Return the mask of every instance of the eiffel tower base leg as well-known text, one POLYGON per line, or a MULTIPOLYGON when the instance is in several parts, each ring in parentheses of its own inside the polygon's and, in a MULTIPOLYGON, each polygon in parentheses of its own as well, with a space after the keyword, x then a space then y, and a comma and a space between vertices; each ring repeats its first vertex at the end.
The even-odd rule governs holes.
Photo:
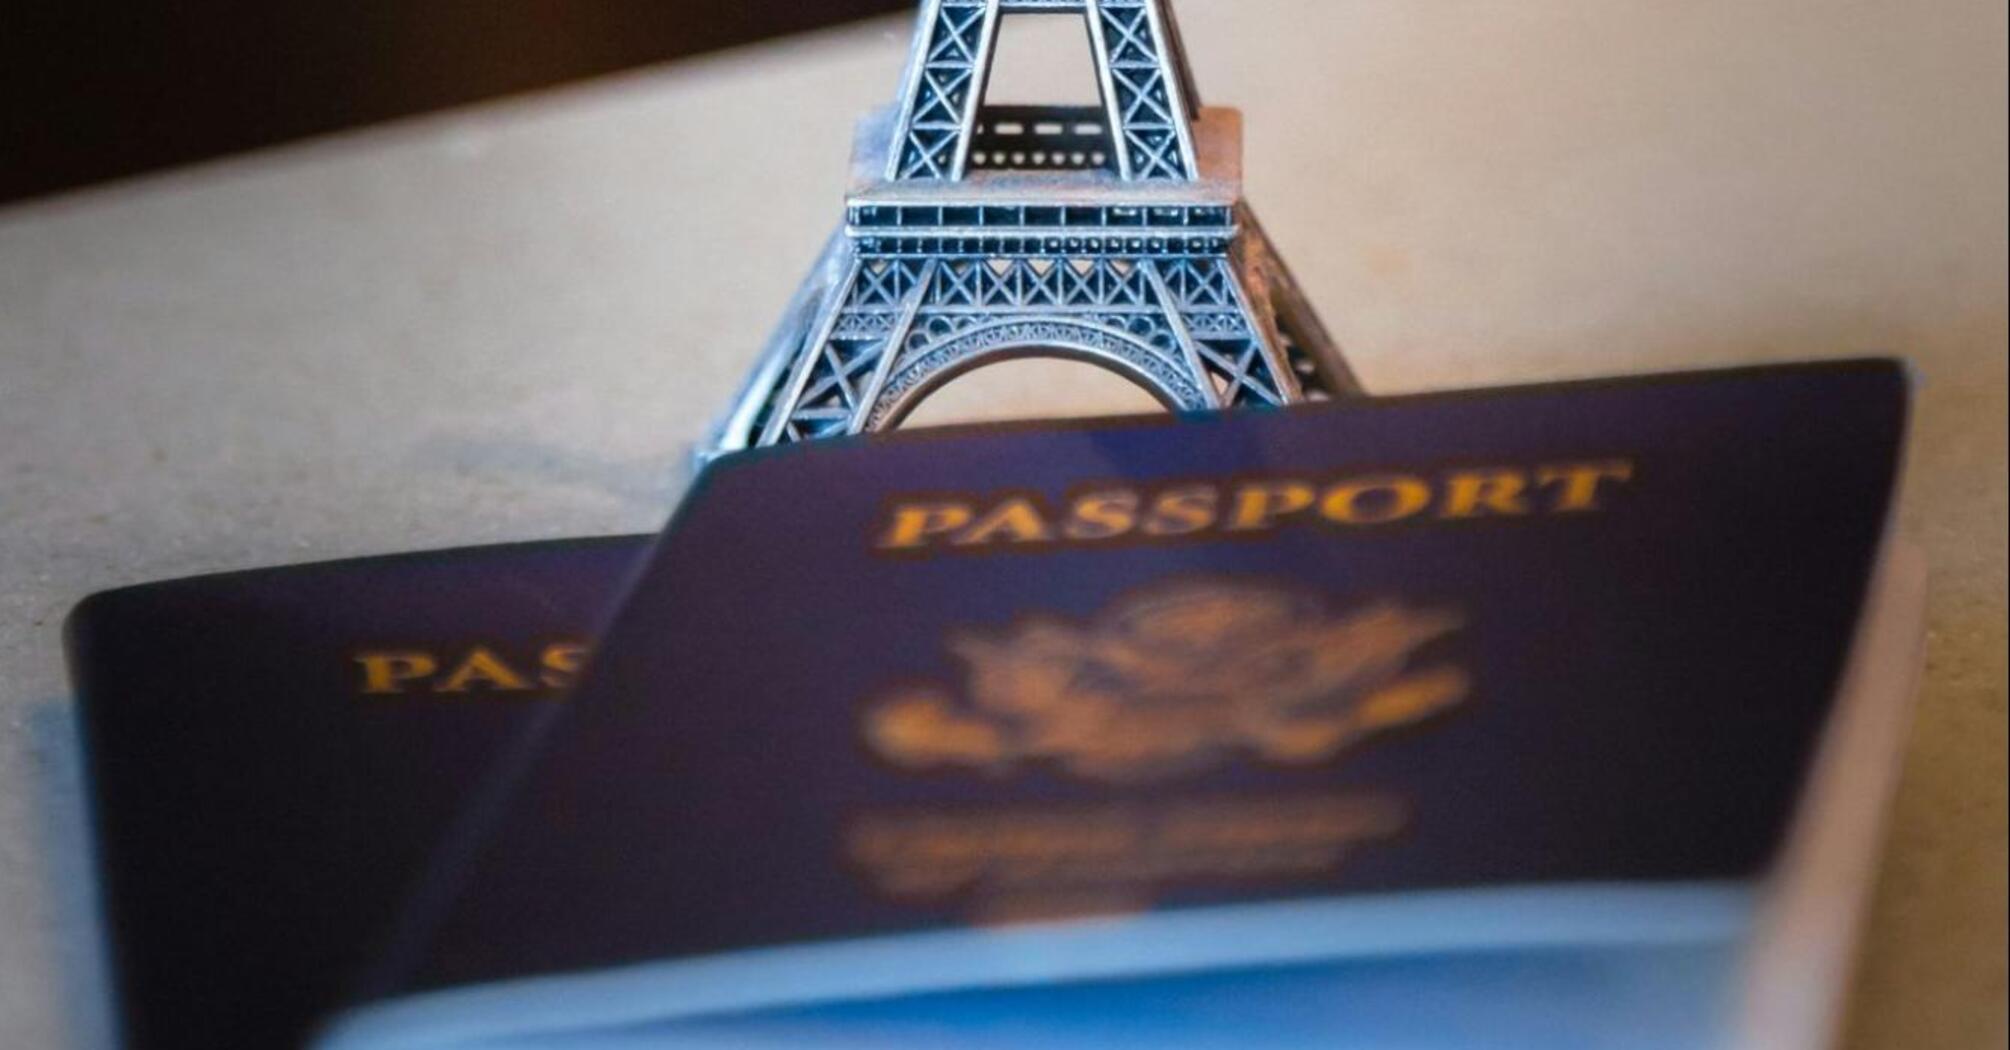
POLYGON ((993 361, 1039 354, 1083 360, 1128 377, 1175 410, 1195 411, 1285 404, 1352 393, 1354 383, 1319 321, 1247 210, 1237 216, 1242 232, 1215 251, 1130 252, 1128 239, 1115 252, 903 255, 869 252, 846 240, 835 241, 810 277, 719 441, 720 452, 894 427, 925 395, 955 376, 993 361))

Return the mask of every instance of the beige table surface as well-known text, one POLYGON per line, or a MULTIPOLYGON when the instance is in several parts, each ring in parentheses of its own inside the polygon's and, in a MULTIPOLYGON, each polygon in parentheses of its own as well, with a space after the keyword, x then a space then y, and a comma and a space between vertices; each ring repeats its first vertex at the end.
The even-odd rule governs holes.
MULTIPOLYGON (((190 573, 413 548, 654 529, 683 485, 686 448, 728 402, 771 322, 837 216, 852 114, 891 96, 908 25, 891 20, 0 211, 0 1048, 54 1047, 69 1039, 64 974, 88 959, 58 629, 65 610, 88 590, 190 573)), ((1250 190, 1277 240, 1370 386, 1380 392, 1890 351, 1911 356, 1923 381, 1904 517, 1933 559, 1930 665, 1855 1000, 1849 1046, 1885 1050, 2003 1047, 2005 1039, 2005 9, 2000 0, 1515 0, 1188 0, 1181 10, 1207 99, 1247 110, 1250 190)), ((1037 403, 1044 373, 1021 371, 987 389, 1016 407, 1037 403)))

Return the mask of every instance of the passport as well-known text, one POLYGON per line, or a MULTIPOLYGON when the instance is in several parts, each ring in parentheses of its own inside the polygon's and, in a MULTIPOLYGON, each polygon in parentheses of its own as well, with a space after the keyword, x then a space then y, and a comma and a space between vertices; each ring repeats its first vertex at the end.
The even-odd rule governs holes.
POLYGON ((649 536, 474 548, 231 573, 110 590, 85 599, 67 621, 70 661, 81 717, 122 1044, 137 1050, 297 1045, 354 990, 354 981, 486 770, 563 697, 622 584, 647 551, 649 536))
POLYGON ((1813 1047, 1848 951, 1846 899, 1860 892, 1918 638, 1917 574, 1899 574, 1886 529, 1907 420, 1907 376, 1893 361, 1858 361, 1421 396, 1217 416, 911 433, 732 455, 709 466, 640 571, 581 686, 463 819, 391 932, 355 1003, 320 1035, 323 1047, 726 1046, 1813 1047))

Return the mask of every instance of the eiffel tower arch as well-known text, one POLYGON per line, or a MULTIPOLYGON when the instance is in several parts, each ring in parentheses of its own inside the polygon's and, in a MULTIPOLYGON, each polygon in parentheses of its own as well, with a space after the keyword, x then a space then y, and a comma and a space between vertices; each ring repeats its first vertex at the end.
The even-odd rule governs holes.
POLYGON ((943 382, 990 362, 1035 355, 1079 359, 1127 377, 1172 409, 1197 411, 1279 405, 1353 394, 1355 380, 1242 197, 1240 113, 1200 106, 1173 13, 1164 0, 924 0, 900 98, 860 124, 844 223, 795 298, 715 443, 714 453, 890 428, 943 382), (1090 41, 1100 106, 991 106, 985 99, 1001 19, 1026 13, 1079 16, 1090 41))

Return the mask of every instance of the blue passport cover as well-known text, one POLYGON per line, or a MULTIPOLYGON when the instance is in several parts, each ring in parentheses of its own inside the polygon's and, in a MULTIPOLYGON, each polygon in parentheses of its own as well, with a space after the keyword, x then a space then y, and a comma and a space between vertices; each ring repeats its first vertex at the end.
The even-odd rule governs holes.
POLYGON ((1832 697, 1883 533, 1906 420, 1906 376, 1894 362, 1864 361, 1417 397, 1205 418, 910 434, 730 457, 709 468, 656 548, 575 701, 542 732, 541 756, 463 822, 466 858, 437 870, 370 987, 380 1001, 336 1031, 340 1045, 432 1045, 467 1038, 864 1003, 914 994, 1293 965, 1348 956, 1351 937, 1413 952, 1664 939, 1733 937, 1751 886, 1777 852, 1832 697), (1450 918, 1390 925, 1407 898, 1450 918))
POLYGON ((69 617, 68 640, 84 738, 122 1044, 137 1050, 297 1045, 346 996, 471 791, 495 760, 549 711, 574 678, 585 648, 654 538, 620 537, 473 548, 221 574, 124 588, 90 596, 69 617))

